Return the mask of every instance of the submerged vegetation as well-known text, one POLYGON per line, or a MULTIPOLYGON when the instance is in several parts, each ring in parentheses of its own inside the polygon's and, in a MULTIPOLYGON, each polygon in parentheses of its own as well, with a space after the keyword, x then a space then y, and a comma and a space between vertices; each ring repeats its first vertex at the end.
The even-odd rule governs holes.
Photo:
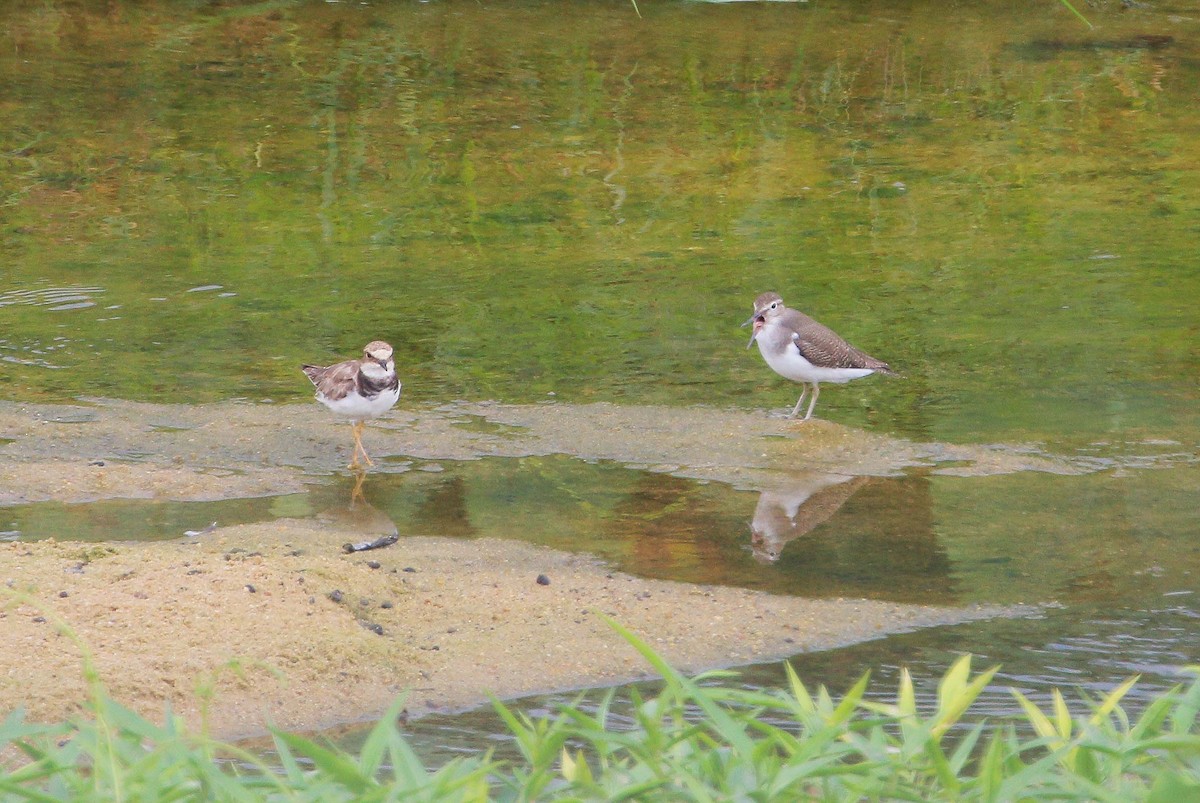
POLYGON ((821 687, 814 695, 787 666, 787 689, 769 692, 740 689, 725 671, 688 679, 671 668, 647 646, 621 631, 663 677, 663 689, 646 699, 633 692, 633 726, 617 729, 610 723, 611 691, 593 712, 567 705, 556 716, 533 719, 495 703, 518 745, 522 760, 507 763, 486 755, 453 760, 436 769, 426 767, 397 726, 402 700, 385 714, 355 755, 298 735, 275 731, 275 753, 265 757, 188 730, 169 711, 159 726, 114 702, 97 683, 88 716, 57 725, 30 724, 14 711, 0 727, 0 748, 10 760, 0 779, 4 799, 219 800, 681 800, 1013 800, 1018 799, 1179 801, 1200 796, 1200 678, 1157 698, 1134 719, 1120 705, 1134 678, 1098 698, 1085 698, 1088 714, 1074 715, 1056 690, 1049 712, 1014 690, 1025 719, 1000 718, 967 726, 960 722, 997 670, 971 675, 969 655, 957 660, 941 679, 934 710, 920 711, 911 677, 904 671, 893 703, 868 700, 866 675, 838 700, 821 687), (26 758, 13 763, 14 748, 26 758))

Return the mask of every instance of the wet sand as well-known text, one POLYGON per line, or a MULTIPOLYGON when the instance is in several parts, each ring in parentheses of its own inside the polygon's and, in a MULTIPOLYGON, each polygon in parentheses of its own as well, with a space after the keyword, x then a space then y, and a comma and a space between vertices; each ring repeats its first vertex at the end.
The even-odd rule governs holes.
MULTIPOLYGON (((677 666, 689 671, 767 661, 924 627, 1024 612, 1019 609, 907 605, 876 601, 782 597, 747 590, 647 580, 616 573, 593 558, 503 540, 406 537, 383 549, 348 555, 341 545, 374 537, 392 526, 360 502, 352 515, 243 525, 160 543, 87 543, 65 540, 0 543, 0 577, 8 592, 0 618, 0 710, 23 705, 34 720, 57 720, 78 709, 87 696, 85 656, 115 698, 152 717, 169 705, 196 725, 202 720, 197 688, 213 690, 208 714, 213 733, 228 739, 260 734, 270 721, 289 729, 314 730, 372 718, 403 692, 411 714, 466 709, 497 697, 605 685, 648 677, 648 665, 602 621, 601 612, 632 629, 677 666)), ((990 473, 1014 470, 1086 471, 1072 461, 1013 450, 910 443, 819 422, 802 426, 754 413, 617 407, 507 406, 480 404, 398 413, 369 429, 366 441, 385 471, 406 471, 411 458, 468 459, 485 455, 569 454, 765 489, 799 465, 853 475, 888 474, 916 464, 990 473)), ((307 406, 223 405, 188 407, 102 401, 61 407, 0 404, 0 504, 134 497, 157 499, 221 499, 299 491, 317 473, 332 471, 348 451, 348 431, 307 406)))
POLYGON ((409 714, 463 709, 485 702, 488 695, 508 698, 539 692, 612 684, 648 676, 648 666, 597 614, 604 613, 632 629, 683 670, 740 665, 872 639, 893 632, 1010 613, 1013 609, 928 607, 859 600, 804 600, 729 588, 645 580, 609 571, 595 560, 511 541, 405 538, 385 549, 347 555, 340 545, 358 534, 315 521, 281 521, 231 528, 171 543, 102 545, 53 542, 0 545, 0 577, 17 595, 0 614, 0 709, 23 705, 34 720, 56 720, 76 711, 88 693, 82 669, 84 647, 110 694, 147 715, 156 717, 166 703, 194 724, 201 723, 197 687, 212 685, 211 728, 225 739, 258 735, 269 721, 298 731, 320 729, 375 717, 399 694, 407 692, 409 714))

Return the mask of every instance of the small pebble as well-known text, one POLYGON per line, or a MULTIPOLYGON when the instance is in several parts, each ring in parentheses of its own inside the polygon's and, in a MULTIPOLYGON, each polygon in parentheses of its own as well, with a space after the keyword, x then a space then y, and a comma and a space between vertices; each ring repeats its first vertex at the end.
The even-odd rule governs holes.
POLYGON ((361 623, 363 627, 379 635, 383 635, 383 630, 382 626, 376 623, 362 621, 361 623))
POLYGON ((407 573, 416 573, 417 571, 415 568, 411 567, 406 567, 402 570, 407 573))
POLYGON ((390 601, 383 601, 380 605, 381 608, 386 609, 390 609, 393 607, 393 603, 390 601))
POLYGON ((250 584, 246 584, 245 586, 246 590, 250 592, 251 593, 256 593, 256 589, 254 585, 250 584))
POLYGON ((69 595, 67 591, 60 591, 58 595, 60 599, 61 598, 67 598, 69 595))
POLYGON ((550 584, 550 579, 547 575, 543 574, 539 574, 536 580, 536 582, 540 585, 546 586, 550 584))
POLYGON ((339 590, 335 590, 329 593, 328 598, 335 603, 341 603, 344 597, 343 593, 339 590))
POLYGON ((381 566, 380 562, 373 560, 367 562, 367 566, 372 569, 379 569, 381 566))
POLYGON ((94 460, 88 463, 89 466, 96 466, 101 467, 105 466, 105 461, 101 460, 94 460))

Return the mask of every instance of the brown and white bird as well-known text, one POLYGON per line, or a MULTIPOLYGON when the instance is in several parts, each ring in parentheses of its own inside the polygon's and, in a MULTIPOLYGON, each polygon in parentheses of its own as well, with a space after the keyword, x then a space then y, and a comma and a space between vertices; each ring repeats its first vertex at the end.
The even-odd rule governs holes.
POLYGON ((748 348, 756 342, 765 361, 775 372, 804 386, 801 395, 788 418, 796 417, 811 384, 812 395, 804 420, 810 420, 819 394, 819 382, 843 383, 875 373, 895 374, 887 364, 853 347, 833 331, 797 310, 787 308, 778 293, 769 292, 759 295, 754 302, 754 312, 742 326, 754 324, 748 348))
POLYGON ((336 414, 349 418, 353 423, 355 450, 349 467, 353 469, 359 466, 358 458, 360 454, 368 465, 374 465, 362 444, 361 435, 366 420, 377 417, 395 405, 400 395, 401 385, 396 374, 392 347, 386 342, 377 340, 369 343, 364 347, 362 358, 349 360, 325 367, 304 364, 301 368, 316 388, 316 399, 336 414))

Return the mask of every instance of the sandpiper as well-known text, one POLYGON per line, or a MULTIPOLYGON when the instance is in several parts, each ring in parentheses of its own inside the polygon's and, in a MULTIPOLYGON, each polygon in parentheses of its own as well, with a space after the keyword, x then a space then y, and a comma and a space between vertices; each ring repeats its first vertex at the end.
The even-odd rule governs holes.
POLYGON ((361 435, 366 420, 377 417, 391 408, 399 399, 401 386, 395 371, 392 346, 383 341, 375 340, 364 346, 362 358, 349 360, 326 367, 303 365, 301 369, 317 389, 316 398, 334 413, 349 418, 353 423, 355 450, 349 469, 359 468, 359 454, 370 467, 374 465, 362 444, 361 435))
POLYGON ((831 330, 801 312, 786 307, 778 293, 766 292, 755 298, 753 315, 742 325, 754 325, 748 348, 757 341, 762 357, 775 372, 804 386, 797 404, 788 417, 795 418, 811 384, 812 395, 804 420, 810 420, 819 394, 819 382, 843 383, 875 373, 895 374, 886 363, 856 349, 831 330))

